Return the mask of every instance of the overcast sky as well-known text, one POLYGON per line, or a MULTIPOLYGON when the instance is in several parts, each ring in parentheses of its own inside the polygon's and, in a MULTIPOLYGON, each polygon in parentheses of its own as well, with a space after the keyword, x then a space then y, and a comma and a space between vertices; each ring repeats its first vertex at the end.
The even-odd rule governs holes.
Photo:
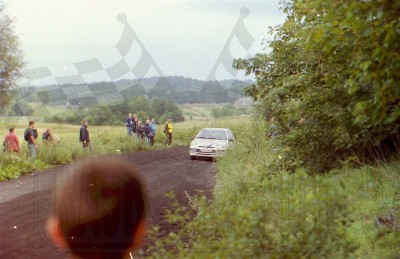
POLYGON ((232 61, 224 54, 229 53, 234 57, 245 57, 264 51, 263 39, 271 39, 267 28, 282 23, 285 17, 279 9, 278 0, 250 1, 146 1, 98 0, 94 1, 30 0, 5 0, 7 13, 15 19, 15 31, 19 36, 27 64, 27 69, 48 68, 53 76, 29 80, 30 84, 47 84, 57 82, 54 78, 75 75, 79 73, 73 64, 88 60, 97 59, 101 65, 89 73, 82 75, 86 82, 109 80, 116 80, 120 78, 135 78, 139 76, 175 75, 203 79, 213 78, 212 71, 216 68, 215 79, 243 78, 241 73, 235 75, 226 70, 222 64, 232 61), (151 66, 150 70, 139 73, 125 72, 120 75, 110 77, 105 71, 124 60, 129 67, 142 66, 140 59, 143 51, 147 51, 152 60, 147 60, 147 63, 156 64, 151 66), (122 55, 117 46, 118 41, 128 47, 128 52, 122 55), (123 34, 126 26, 132 29, 129 37, 123 34), (117 18, 126 15, 127 21, 125 25, 117 18), (129 45, 128 38, 136 34, 133 44, 129 45), (242 20, 244 27, 239 27, 242 20))

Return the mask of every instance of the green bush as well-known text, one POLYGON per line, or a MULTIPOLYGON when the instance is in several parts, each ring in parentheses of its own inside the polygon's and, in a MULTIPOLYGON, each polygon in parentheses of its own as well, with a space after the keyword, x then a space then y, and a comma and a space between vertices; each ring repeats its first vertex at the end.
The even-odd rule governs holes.
POLYGON ((9 153, 5 152, 0 152, 0 181, 3 181, 12 179, 17 178, 22 174, 31 172, 36 169, 43 169, 48 166, 43 162, 33 163, 25 158, 24 154, 9 153))
POLYGON ((275 37, 269 44, 270 54, 258 54, 253 58, 246 60, 240 59, 235 61, 236 68, 245 70, 247 74, 254 74, 257 80, 256 84, 247 88, 246 92, 257 100, 262 114, 268 120, 273 116, 282 131, 277 140, 285 153, 283 163, 293 171, 298 166, 306 167, 310 173, 321 173, 341 165, 340 161, 352 156, 362 162, 374 162, 397 152, 400 141, 400 92, 398 87, 400 62, 397 54, 392 54, 400 52, 399 30, 400 22, 399 2, 389 1, 328 1, 320 0, 302 1, 286 0, 281 2, 283 11, 287 14, 287 18, 283 24, 269 30, 275 37))
POLYGON ((359 246, 355 255, 359 258, 397 258, 400 254, 400 249, 398 245, 400 242, 400 233, 398 230, 398 224, 400 217, 400 193, 398 189, 400 182, 400 160, 377 167, 367 166, 356 170, 352 169, 347 169, 330 177, 332 184, 336 184, 343 183, 346 190, 350 213, 349 218, 352 223, 347 230, 347 237, 359 246), (390 212, 398 223, 395 231, 385 227, 380 227, 376 225, 376 219, 380 216, 387 216, 390 212))
POLYGON ((320 257, 325 258, 348 258, 356 248, 346 235, 346 229, 349 225, 347 200, 343 185, 335 185, 323 176, 313 177, 300 170, 295 174, 268 172, 263 165, 274 163, 279 157, 273 149, 270 142, 256 136, 267 132, 266 126, 254 121, 250 128, 233 149, 228 151, 226 156, 217 163, 218 171, 213 203, 209 204, 202 198, 192 198, 189 202, 192 208, 193 212, 181 207, 169 213, 168 217, 170 221, 183 226, 180 232, 171 234, 163 240, 159 240, 154 248, 154 257, 160 257, 165 256, 185 258, 203 258, 207 257, 220 258, 253 258, 257 257, 286 258, 320 257), (187 221, 194 212, 196 216, 192 221, 187 221), (176 247, 175 251, 169 248, 176 247))

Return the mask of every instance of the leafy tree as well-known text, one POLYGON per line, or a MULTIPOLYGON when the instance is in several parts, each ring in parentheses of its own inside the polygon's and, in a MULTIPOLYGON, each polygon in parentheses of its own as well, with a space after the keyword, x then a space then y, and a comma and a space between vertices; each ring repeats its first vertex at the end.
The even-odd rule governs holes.
POLYGON ((184 121, 184 118, 182 110, 177 106, 177 104, 172 101, 160 99, 157 98, 153 100, 152 105, 153 109, 156 114, 156 118, 160 121, 165 121, 167 117, 171 116, 174 122, 179 122, 184 121))
POLYGON ((338 0, 330 1, 316 0, 306 1, 284 0, 281 5, 287 16, 285 23, 269 30, 276 35, 269 45, 272 50, 271 54, 259 54, 248 60, 238 59, 233 63, 236 68, 245 70, 247 74, 254 73, 258 82, 245 91, 258 101, 260 110, 267 120, 274 116, 282 134, 278 138, 285 168, 303 166, 314 172, 325 171, 340 164, 340 160, 355 156, 355 160, 362 161, 370 155, 388 155, 386 142, 392 143, 391 148, 399 144, 400 100, 399 76, 400 60, 399 56, 400 50, 400 3, 396 1, 350 1, 338 0))
POLYGON ((139 111, 137 114, 139 120, 142 120, 143 124, 144 124, 147 119, 150 119, 150 116, 144 111, 139 111))
POLYGON ((143 96, 136 96, 130 101, 128 103, 129 110, 133 113, 143 112, 147 114, 153 114, 152 106, 150 104, 147 98, 143 96))
POLYGON ((212 108, 211 112, 211 116, 214 118, 218 118, 222 117, 221 112, 221 108, 217 107, 213 108, 212 108))
POLYGON ((8 105, 12 97, 12 92, 16 85, 17 80, 21 75, 21 70, 23 66, 23 60, 22 53, 19 47, 18 39, 14 32, 13 21, 4 11, 4 5, 0 2, 0 113, 2 113, 8 105))
POLYGON ((93 109, 90 112, 86 118, 88 120, 90 120, 91 124, 96 125, 113 125, 113 124, 117 119, 109 107, 100 106, 93 109))

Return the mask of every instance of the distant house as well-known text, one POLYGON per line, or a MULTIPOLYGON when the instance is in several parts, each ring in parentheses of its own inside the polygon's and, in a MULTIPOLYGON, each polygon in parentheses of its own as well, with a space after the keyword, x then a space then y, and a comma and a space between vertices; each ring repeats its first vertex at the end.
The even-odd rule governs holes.
POLYGON ((237 107, 242 106, 251 106, 254 102, 252 98, 250 97, 247 97, 243 98, 239 98, 235 101, 234 105, 237 107))

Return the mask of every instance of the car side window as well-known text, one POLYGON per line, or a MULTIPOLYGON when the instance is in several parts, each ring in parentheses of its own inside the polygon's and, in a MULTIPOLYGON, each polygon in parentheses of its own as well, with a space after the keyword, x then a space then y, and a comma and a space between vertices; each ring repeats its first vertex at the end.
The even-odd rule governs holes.
POLYGON ((228 134, 228 139, 231 140, 232 138, 233 142, 235 140, 233 135, 231 131, 229 129, 228 134))

